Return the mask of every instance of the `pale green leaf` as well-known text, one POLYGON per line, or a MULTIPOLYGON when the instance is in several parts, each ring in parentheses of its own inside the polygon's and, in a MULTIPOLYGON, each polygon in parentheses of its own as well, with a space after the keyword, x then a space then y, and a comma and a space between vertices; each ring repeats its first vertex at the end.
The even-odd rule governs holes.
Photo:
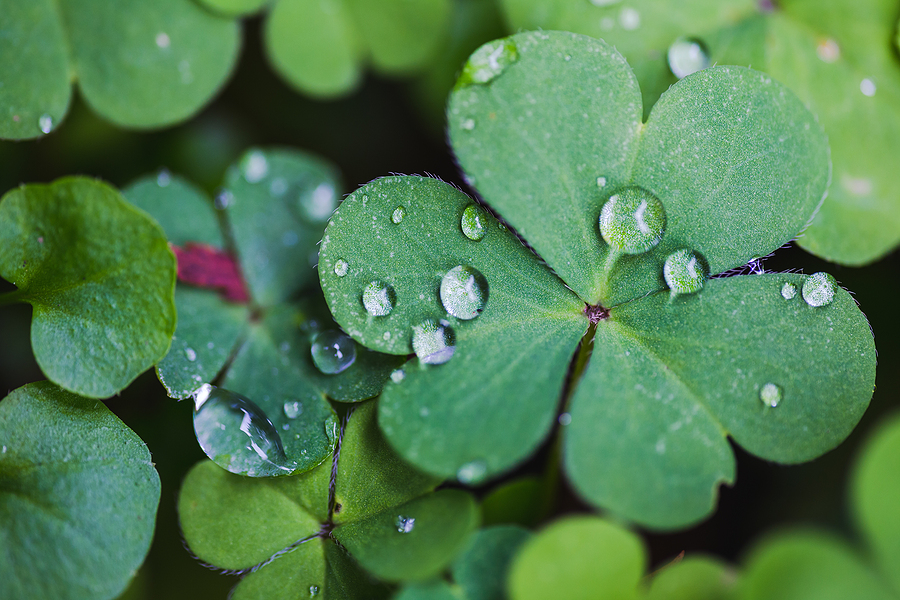
POLYGON ((734 569, 717 559, 700 555, 692 555, 676 563, 663 567, 652 579, 647 596, 647 600, 728 600, 733 597, 739 577, 734 569))
POLYGON ((320 538, 313 538, 290 550, 244 576, 230 597, 236 600, 306 600, 318 596, 325 587, 326 560, 323 545, 330 543, 320 538))
POLYGON ((455 561, 452 567, 453 580, 464 590, 467 600, 506 600, 506 584, 510 564, 519 548, 532 537, 532 533, 521 527, 505 525, 481 529, 470 540, 469 545, 455 561))

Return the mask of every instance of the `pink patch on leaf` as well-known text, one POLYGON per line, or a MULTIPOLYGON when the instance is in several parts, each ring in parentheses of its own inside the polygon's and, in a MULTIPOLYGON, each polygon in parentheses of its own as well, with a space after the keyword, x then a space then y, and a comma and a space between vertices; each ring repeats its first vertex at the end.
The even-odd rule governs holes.
POLYGON ((218 290, 226 300, 238 303, 247 303, 250 299, 249 294, 238 265, 234 258, 222 250, 208 245, 189 242, 182 247, 171 245, 177 259, 177 274, 178 280, 186 284, 201 288, 218 290))

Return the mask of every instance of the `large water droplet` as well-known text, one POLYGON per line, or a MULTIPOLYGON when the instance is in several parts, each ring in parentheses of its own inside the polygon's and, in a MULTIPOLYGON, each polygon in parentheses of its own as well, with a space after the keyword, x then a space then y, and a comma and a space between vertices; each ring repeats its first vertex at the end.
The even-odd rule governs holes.
POLYGON ((476 204, 470 204, 463 212, 461 219, 461 228, 465 236, 469 239, 475 241, 479 241, 484 238, 486 231, 486 212, 476 204))
POLYGON ((445 363, 451 359, 455 351, 455 334, 449 326, 439 324, 432 320, 426 320, 421 324, 413 327, 412 347, 415 353, 422 363, 438 365, 445 363))
POLYGON ((467 320, 474 319, 482 312, 488 298, 488 283, 482 274, 474 268, 460 265, 453 268, 443 276, 440 286, 440 296, 442 304, 448 313, 460 319, 467 320))
POLYGON ((805 281, 802 287, 801 291, 803 299, 812 307, 820 307, 828 305, 833 301, 837 287, 836 281, 830 274, 822 272, 818 272, 809 276, 805 281))
POLYGON ((365 288, 362 295, 362 301, 365 308, 368 313, 373 316, 386 316, 390 314, 394 307, 396 300, 396 295, 394 290, 391 286, 380 281, 372 281, 365 288))
POLYGON ((600 231, 603 238, 611 247, 618 251, 630 254, 638 254, 648 251, 657 245, 662 238, 666 223, 665 211, 661 202, 650 192, 640 187, 630 186, 609 198, 602 208, 599 220, 600 231))
POLYGON ((245 156, 241 163, 241 170, 246 181, 250 183, 256 183, 262 180, 268 174, 269 166, 266 157, 261 151, 252 151, 245 156))
POLYGON ((356 346, 352 338, 337 330, 325 330, 316 335, 311 347, 312 359, 317 368, 324 374, 338 374, 350 367, 356 359, 356 346))
POLYGON ((487 471, 487 466, 485 462, 480 460, 474 460, 460 467, 457 472, 457 478, 461 483, 468 484, 473 484, 479 482, 484 478, 487 471))
POLYGON ((42 133, 46 134, 50 133, 53 127, 53 122, 52 118, 49 114, 45 114, 40 116, 38 121, 39 127, 42 133))
POLYGON ((690 294, 699 291, 703 286, 708 274, 705 262, 698 253, 685 249, 681 249, 670 254, 665 260, 663 273, 665 281, 673 294, 690 294))
POLYGON ((793 283, 787 282, 783 284, 781 290, 781 294, 784 299, 788 300, 792 299, 796 296, 797 292, 797 287, 793 283))
POLYGON ((208 457, 225 469, 233 473, 250 476, 270 476, 291 474, 298 466, 286 458, 279 434, 264 412, 250 400, 238 394, 205 383, 194 394, 194 428, 199 444, 208 457))
POLYGON ((782 398, 782 389, 776 384, 770 382, 763 385, 760 390, 759 395, 760 401, 765 405, 772 408, 777 407, 782 398))
POLYGON ((400 515, 398 515, 395 523, 398 533, 410 533, 414 529, 416 518, 400 515))
POLYGON ((334 265, 334 273, 339 277, 344 277, 347 273, 349 268, 349 264, 344 259, 338 259, 334 265))
POLYGON ((283 409, 285 416, 291 419, 294 419, 301 415, 303 411, 303 404, 299 401, 288 401, 283 404, 283 409))
POLYGON ((299 197, 299 209, 302 217, 306 220, 312 223, 321 223, 328 219, 334 211, 337 205, 338 198, 334 186, 327 182, 323 182, 311 190, 307 185, 301 189, 299 197))
POLYGON ((396 224, 400 224, 403 220, 406 213, 406 209, 401 204, 392 212, 391 219, 392 223, 396 224))
POLYGON ((518 59, 518 52, 514 42, 509 38, 491 41, 482 46, 472 54, 462 71, 457 86, 463 86, 473 84, 485 84, 496 78, 510 65, 518 59))
POLYGON ((675 76, 681 79, 691 74, 709 67, 711 62, 708 52, 702 42, 696 39, 687 37, 680 37, 671 44, 667 53, 667 59, 670 69, 675 76))

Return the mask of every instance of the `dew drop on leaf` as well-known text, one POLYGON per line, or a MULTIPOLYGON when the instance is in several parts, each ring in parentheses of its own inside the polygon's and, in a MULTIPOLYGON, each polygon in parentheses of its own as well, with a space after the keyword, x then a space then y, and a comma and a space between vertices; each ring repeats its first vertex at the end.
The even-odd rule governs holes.
POLYGON ((476 204, 470 204, 463 212, 460 225, 465 236, 469 239, 475 241, 479 241, 484 238, 486 231, 486 224, 485 226, 486 216, 485 211, 476 204))
POLYGON ((860 90, 865 96, 870 97, 874 96, 877 90, 876 86, 873 80, 866 78, 860 82, 860 90))
POLYGON ((514 42, 508 38, 488 42, 473 53, 464 67, 459 79, 458 86, 464 86, 474 84, 486 84, 502 74, 507 67, 518 60, 518 51, 514 42))
POLYGON ((488 283, 482 274, 472 267, 459 265, 452 269, 443 276, 440 286, 440 299, 446 311, 454 317, 465 320, 471 320, 478 316, 484 309, 488 296, 488 283))
POLYGON ((414 528, 416 519, 412 517, 402 516, 404 515, 398 515, 395 523, 398 533, 410 533, 414 528))
POLYGON ((355 342, 347 335, 337 330, 325 330, 316 335, 311 347, 311 353, 314 364, 323 374, 337 374, 342 372, 352 365, 356 358, 356 349, 355 342))
POLYGON ((778 406, 782 398, 782 391, 781 387, 773 383, 770 382, 763 385, 760 390, 759 395, 760 401, 766 406, 773 408, 778 406))
POLYGON ((619 22, 622 28, 627 31, 633 31, 639 28, 641 23, 641 18, 640 14, 636 9, 629 7, 623 7, 619 14, 619 22))
POLYGON ((244 157, 241 163, 241 170, 246 181, 250 183, 256 183, 262 180, 268 174, 269 166, 266 157, 261 151, 252 151, 244 157))
POLYGON ((630 186, 609 198, 601 210, 599 221, 601 236, 615 250, 630 254, 638 254, 648 251, 657 245, 662 238, 666 223, 665 211, 661 202, 647 190, 636 186, 630 186))
POLYGON ((362 303, 368 313, 372 316, 378 317, 390 315, 395 305, 396 299, 396 295, 394 290, 391 286, 380 281, 372 281, 365 288, 362 295, 362 303))
POLYGON ((232 473, 250 476, 271 476, 291 474, 298 466, 286 458, 279 434, 262 409, 248 399, 238 394, 205 383, 193 395, 195 407, 193 421, 196 436, 201 447, 210 459, 232 473))
POLYGON ((460 467, 457 472, 457 478, 461 483, 468 484, 472 484, 477 483, 483 479, 487 471, 487 466, 484 461, 478 460, 474 460, 460 467))
POLYGON ((818 272, 809 276, 804 283, 801 290, 803 299, 812 307, 820 307, 828 305, 833 301, 837 286, 835 279, 829 273, 818 272))
POLYGON ((708 274, 704 261, 699 254, 686 249, 681 249, 670 254, 665 260, 663 272, 665 280, 673 295, 694 293, 699 291, 703 286, 708 274))
POLYGON ((344 277, 348 271, 349 265, 346 261, 342 259, 338 259, 335 263, 334 268, 334 273, 339 277, 344 277))
POLYGON ((319 587, 315 585, 311 585, 309 588, 309 596, 311 597, 315 597, 319 595, 319 587))
POLYGON ((473 118, 468 118, 463 121, 462 121, 461 125, 462 129, 469 131, 470 131, 474 130, 475 126, 475 122, 473 118))
POLYGON ((403 220, 406 213, 406 209, 401 205, 396 208, 391 215, 391 219, 392 223, 396 224, 400 224, 403 220))
POLYGON ((671 44, 667 53, 667 59, 670 70, 677 77, 681 79, 691 74, 709 67, 711 63, 709 55, 704 45, 697 39, 686 37, 680 37, 671 44))
POLYGON ((422 363, 435 365, 445 363, 451 359, 455 351, 455 335, 452 328, 429 319, 417 326, 413 326, 412 346, 415 353, 422 363))
POLYGON ((299 401, 288 401, 283 404, 283 409, 285 416, 291 419, 294 419, 301 415, 303 411, 303 404, 299 401))
POLYGON ((168 186, 171 182, 171 176, 170 172, 166 169, 161 169, 157 175, 156 181, 158 186, 161 188, 169 187, 168 186))
POLYGON ((589 0, 592 5, 600 7, 609 6, 616 4, 623 0, 589 0))
POLYGON ((52 118, 49 114, 45 114, 40 116, 38 122, 39 127, 42 133, 49 134, 53 128, 53 122, 52 118))
POLYGON ((216 209, 220 210, 224 210, 229 207, 233 200, 233 194, 228 190, 221 190, 216 196, 214 200, 214 205, 216 209))
POLYGON ((404 369, 397 369, 392 372, 390 376, 391 380, 395 383, 399 383, 404 380, 406 375, 404 369))
POLYGON ((832 63, 837 61, 840 57, 840 47, 834 39, 828 38, 819 42, 816 48, 816 53, 819 59, 827 63, 832 63))
POLYGON ((307 221, 315 224, 323 222, 330 217, 337 205, 337 195, 334 186, 327 182, 323 182, 311 190, 307 188, 302 189, 299 196, 299 208, 301 216, 307 221))
POLYGON ((797 287, 793 283, 787 282, 783 284, 781 290, 781 294, 784 299, 788 300, 792 299, 796 296, 797 292, 797 287))
POLYGON ((607 184, 607 178, 603 176, 599 176, 596 181, 598 188, 604 188, 607 184))
POLYGON ((186 347, 184 352, 186 357, 188 361, 193 362, 197 359, 197 355, 195 350, 189 347, 186 347))

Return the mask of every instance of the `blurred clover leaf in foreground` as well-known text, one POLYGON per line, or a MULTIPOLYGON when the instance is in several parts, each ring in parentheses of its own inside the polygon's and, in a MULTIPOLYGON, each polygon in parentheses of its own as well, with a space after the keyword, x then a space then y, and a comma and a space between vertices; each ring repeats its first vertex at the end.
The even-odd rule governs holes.
POLYGON ((0 306, 20 301, 32 305, 31 342, 35 357, 45 376, 61 387, 86 397, 103 398, 118 393, 166 354, 176 322, 173 294, 176 271, 175 259, 159 226, 141 211, 128 204, 117 190, 102 182, 81 177, 67 177, 48 184, 29 184, 10 191, 0 199, 0 275, 18 288, 0 296, 0 306))
POLYGON ((0 536, 3 540, 3 551, 0 555, 0 580, 5 600, 44 598, 99 600, 117 597, 131 580, 150 548, 160 494, 160 481, 145 444, 99 401, 79 397, 46 381, 25 385, 6 396, 0 404, 0 536))
POLYGON ((202 560, 221 569, 241 572, 244 576, 232 595, 235 600, 249 599, 322 597, 326 599, 387 598, 391 592, 387 583, 427 579, 440 573, 465 547, 478 524, 478 507, 467 492, 448 489, 433 491, 439 480, 405 464, 385 443, 376 425, 376 403, 367 401, 350 409, 334 458, 306 474, 276 478, 248 478, 231 474, 206 461, 194 466, 184 481, 178 504, 181 526, 190 549, 202 560))
POLYGON ((71 102, 73 81, 86 101, 99 115, 122 127, 153 128, 175 124, 192 116, 223 86, 237 59, 240 42, 237 24, 207 12, 190 0, 28 0, 0 0, 0 54, 7 58, 0 65, 0 138, 13 139, 35 138, 49 133, 63 121, 71 102))
POLYGON ((122 192, 130 201, 157 218, 178 256, 178 284, 174 295, 179 320, 169 353, 158 363, 157 374, 171 397, 185 399, 213 380, 219 388, 196 397, 195 429, 205 451, 224 468, 246 475, 287 474, 311 469, 331 455, 336 439, 338 420, 327 399, 352 402, 376 396, 387 377, 403 360, 362 349, 336 329, 329 316, 316 281, 315 249, 325 222, 337 205, 340 182, 335 168, 320 158, 297 151, 252 149, 230 169, 214 202, 193 186, 166 171, 139 180, 122 192), (328 364, 316 365, 315 349, 328 364), (330 355, 321 340, 330 339, 330 355), (335 352, 345 357, 335 365, 335 352), (276 452, 278 460, 261 455, 276 452))
POLYGON ((712 511, 718 484, 734 482, 734 459, 727 437, 763 459, 794 464, 815 458, 840 443, 861 417, 873 392, 876 356, 871 330, 852 298, 829 275, 771 274, 714 278, 778 249, 803 229, 823 199, 829 172, 827 143, 813 116, 793 94, 764 74, 740 67, 715 67, 684 78, 663 95, 644 124, 638 83, 624 59, 604 42, 574 34, 536 31, 488 43, 472 55, 448 104, 449 132, 459 162, 484 199, 534 249, 535 255, 503 224, 459 190, 433 178, 394 176, 373 181, 350 195, 332 216, 319 249, 319 276, 334 319, 359 343, 384 353, 418 355, 392 376, 379 400, 379 424, 390 444, 408 461, 426 471, 472 485, 509 470, 532 454, 560 420, 565 471, 577 491, 593 504, 653 528, 668 529, 694 523, 712 511))
POLYGON ((643 90, 645 113, 677 78, 714 64, 744 65, 762 70, 791 89, 817 115, 828 136, 834 168, 828 199, 797 243, 809 251, 830 261, 851 265, 867 264, 884 256, 900 243, 900 180, 895 176, 895 158, 900 152, 900 58, 895 47, 899 9, 893 0, 818 2, 814 0, 781 0, 775 3, 750 0, 691 0, 681 3, 675 12, 662 0, 627 0, 623 2, 572 2, 568 0, 500 0, 509 32, 524 29, 560 29, 602 38, 622 53, 633 67, 643 90))

